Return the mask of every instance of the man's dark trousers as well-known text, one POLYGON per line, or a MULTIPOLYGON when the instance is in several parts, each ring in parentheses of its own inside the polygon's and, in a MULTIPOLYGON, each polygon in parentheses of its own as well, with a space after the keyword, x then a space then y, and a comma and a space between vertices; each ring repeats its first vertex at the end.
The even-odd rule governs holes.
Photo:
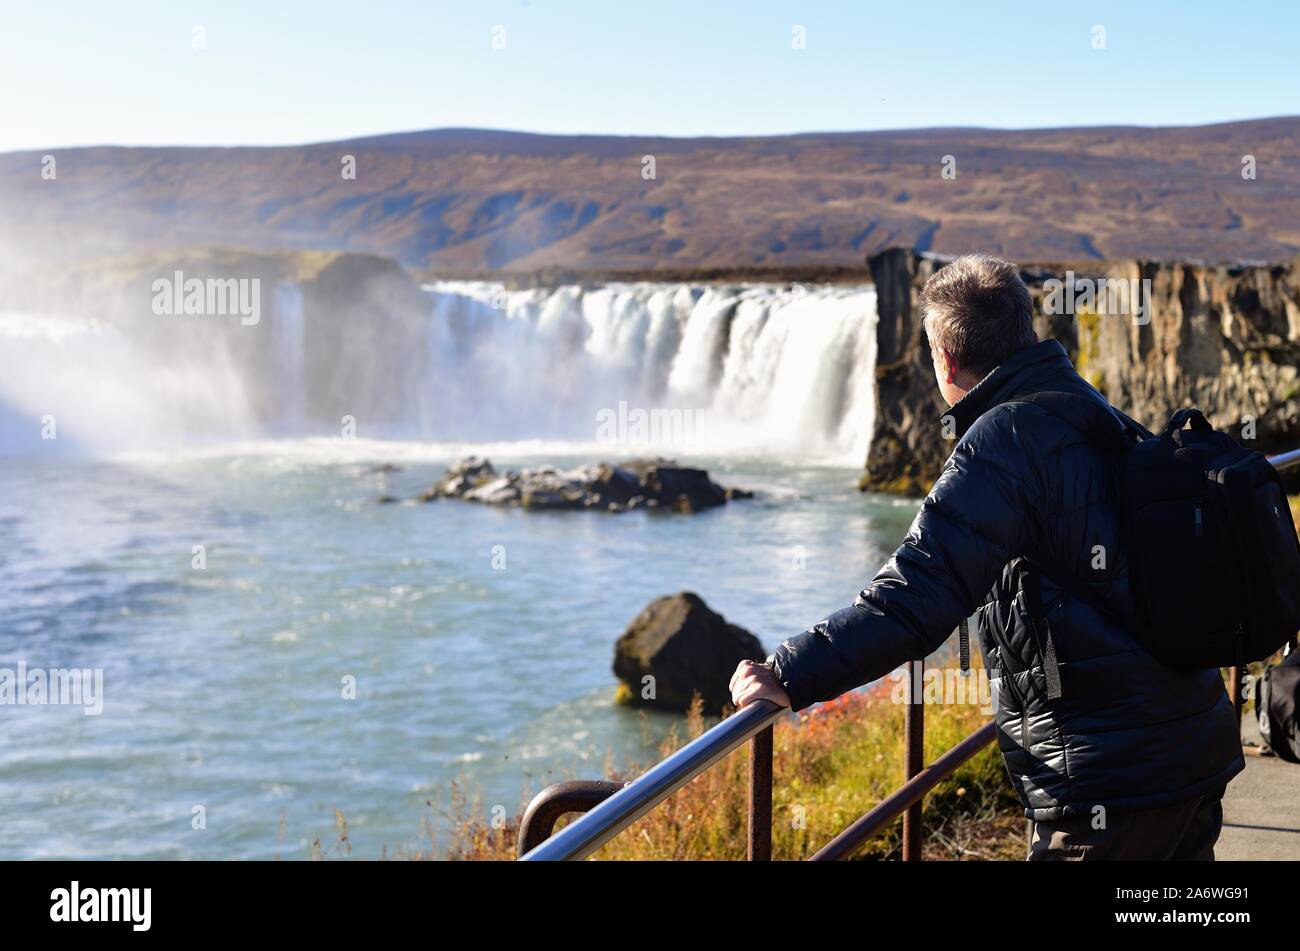
POLYGON ((1214 861, 1214 847, 1222 827, 1222 789, 1211 793, 1155 809, 1126 811, 1110 815, 1084 815, 1058 821, 1033 823, 1028 861, 1214 861))

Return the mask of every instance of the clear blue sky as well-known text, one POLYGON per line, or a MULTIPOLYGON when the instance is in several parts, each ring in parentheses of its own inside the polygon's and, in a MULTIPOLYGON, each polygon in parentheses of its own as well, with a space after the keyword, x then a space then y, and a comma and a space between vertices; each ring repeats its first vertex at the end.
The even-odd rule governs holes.
POLYGON ((220 0, 205 3, 84 0, 5 0, 0 21, 0 150, 94 144, 248 144, 295 143, 432 127, 467 126, 554 132, 697 135, 968 125, 1023 127, 1111 124, 1185 124, 1300 113, 1300 2, 1131 0, 1127 2, 989 2, 692 0, 516 0, 291 2, 220 0), (806 49, 791 49, 794 27, 806 29, 806 49), (1095 26, 1105 27, 1106 50, 1092 49, 1095 26), (492 49, 493 29, 504 27, 505 49, 492 49), (206 33, 206 50, 193 49, 195 27, 206 33))

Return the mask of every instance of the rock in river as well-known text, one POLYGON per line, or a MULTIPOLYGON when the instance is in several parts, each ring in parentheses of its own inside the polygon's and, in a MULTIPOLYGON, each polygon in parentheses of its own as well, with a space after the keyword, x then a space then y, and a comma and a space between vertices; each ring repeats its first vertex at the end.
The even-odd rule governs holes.
POLYGON ((619 511, 646 508, 690 513, 722 505, 731 500, 751 497, 750 493, 734 488, 725 488, 712 481, 705 470, 680 466, 665 459, 634 460, 615 465, 604 463, 564 470, 550 465, 498 473, 489 460, 471 456, 452 466, 447 473, 417 498, 424 502, 447 497, 497 505, 517 505, 530 509, 592 509, 619 511))
POLYGON ((613 670, 620 680, 619 700, 630 704, 685 712, 695 693, 701 694, 705 714, 716 715, 730 702, 729 681, 739 662, 746 659, 762 661, 766 655, 757 637, 711 610, 698 595, 688 591, 655 599, 634 619, 616 643, 613 670))

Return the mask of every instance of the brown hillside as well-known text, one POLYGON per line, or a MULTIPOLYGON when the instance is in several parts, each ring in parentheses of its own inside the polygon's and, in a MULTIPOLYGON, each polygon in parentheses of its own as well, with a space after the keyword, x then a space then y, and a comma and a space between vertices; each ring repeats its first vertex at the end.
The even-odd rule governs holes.
POLYGON ((0 154, 0 253, 9 265, 199 244, 374 251, 425 271, 673 271, 716 268, 860 267, 864 255, 895 244, 949 254, 978 248, 1032 260, 1199 259, 1214 262, 1287 259, 1300 250, 1300 117, 1183 128, 1104 128, 1015 131, 956 129, 712 139, 559 136, 449 129, 289 148, 89 148, 56 151, 57 180, 41 180, 41 152, 0 154), (343 155, 356 156, 357 178, 346 181, 339 172, 343 155), (1242 180, 1245 154, 1256 156, 1257 180, 1242 180), (956 158, 956 180, 940 176, 945 154, 956 158), (641 176, 646 154, 656 158, 655 180, 641 176))

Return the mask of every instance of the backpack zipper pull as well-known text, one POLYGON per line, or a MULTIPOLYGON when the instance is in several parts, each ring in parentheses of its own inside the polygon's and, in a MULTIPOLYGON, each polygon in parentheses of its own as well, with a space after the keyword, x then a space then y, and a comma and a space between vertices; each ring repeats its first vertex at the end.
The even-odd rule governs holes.
POLYGON ((960 621, 958 630, 959 638, 959 654, 960 672, 962 676, 970 676, 971 672, 970 661, 970 648, 969 623, 966 617, 960 621))
POLYGON ((1061 699, 1062 689, 1058 660, 1049 624, 1044 617, 1044 626, 1046 633, 1043 661, 1043 666, 1047 689, 1047 698, 1051 700, 1061 699))

